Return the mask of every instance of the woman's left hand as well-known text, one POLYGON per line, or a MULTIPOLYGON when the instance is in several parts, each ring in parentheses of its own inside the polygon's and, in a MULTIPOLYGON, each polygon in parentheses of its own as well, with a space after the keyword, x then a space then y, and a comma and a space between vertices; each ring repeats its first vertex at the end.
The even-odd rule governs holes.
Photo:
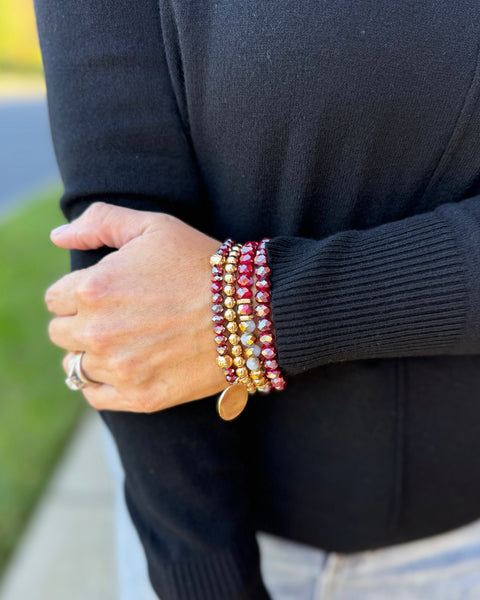
POLYGON ((68 351, 63 363, 66 371, 73 352, 83 352, 82 368, 88 378, 98 383, 83 388, 84 397, 94 408, 139 412, 153 412, 218 393, 227 386, 221 369, 217 365, 211 318, 210 268, 209 257, 221 246, 219 242, 169 215, 128 209, 97 202, 75 221, 52 232, 52 241, 61 248, 85 250, 108 246, 118 249, 93 266, 64 276, 47 290, 45 298, 48 309, 57 316, 49 324, 49 334, 53 343, 68 351))

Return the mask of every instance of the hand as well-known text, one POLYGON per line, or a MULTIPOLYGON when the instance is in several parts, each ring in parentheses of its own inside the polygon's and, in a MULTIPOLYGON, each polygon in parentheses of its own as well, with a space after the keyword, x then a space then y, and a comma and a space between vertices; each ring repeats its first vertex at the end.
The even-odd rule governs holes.
MULTIPOLYGON (((97 202, 75 221, 52 232, 52 241, 61 248, 84 250, 108 246, 118 249, 93 266, 64 276, 47 290, 45 299, 48 309, 57 316, 49 324, 49 334, 52 342, 71 353, 83 351, 82 367, 88 378, 98 383, 88 386, 82 390, 87 401, 95 408, 139 412, 153 412, 218 393, 227 386, 221 369, 217 365, 211 318, 210 270, 209 259, 221 244, 174 217, 165 214, 132 210, 97 202)), ((66 371, 71 354, 67 354, 63 364, 66 371)))

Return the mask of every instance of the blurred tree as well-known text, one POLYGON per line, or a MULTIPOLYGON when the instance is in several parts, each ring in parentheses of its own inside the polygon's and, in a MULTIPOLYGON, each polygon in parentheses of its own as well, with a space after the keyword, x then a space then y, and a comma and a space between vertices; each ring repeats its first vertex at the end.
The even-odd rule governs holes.
POLYGON ((35 23, 33 4, 33 0, 0 0, 0 70, 28 72, 41 72, 41 60, 35 23))

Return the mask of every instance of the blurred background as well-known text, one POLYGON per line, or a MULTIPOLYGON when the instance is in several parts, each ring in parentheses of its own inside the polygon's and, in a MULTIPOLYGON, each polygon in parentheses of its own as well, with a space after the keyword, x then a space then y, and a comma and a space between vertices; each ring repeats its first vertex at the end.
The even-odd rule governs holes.
POLYGON ((50 138, 41 60, 36 31, 33 0, 0 0, 0 600, 75 598, 114 598, 111 584, 102 590, 97 581, 90 581, 88 593, 80 581, 93 574, 82 570, 82 557, 89 554, 102 563, 94 548, 84 548, 90 544, 101 544, 100 535, 106 536, 102 527, 111 511, 110 491, 97 479, 106 478, 97 465, 92 469, 92 453, 103 456, 98 432, 85 425, 86 409, 81 397, 66 388, 60 362, 62 353, 50 344, 47 337, 48 315, 43 302, 44 289, 69 270, 68 253, 54 247, 49 240, 49 231, 64 221, 57 204, 62 189, 50 138), (88 533, 93 518, 96 538, 88 533), (72 579, 73 571, 76 575, 76 591, 72 579), (84 537, 79 539, 79 531, 84 530, 84 537), (88 445, 90 455, 83 450, 88 445))

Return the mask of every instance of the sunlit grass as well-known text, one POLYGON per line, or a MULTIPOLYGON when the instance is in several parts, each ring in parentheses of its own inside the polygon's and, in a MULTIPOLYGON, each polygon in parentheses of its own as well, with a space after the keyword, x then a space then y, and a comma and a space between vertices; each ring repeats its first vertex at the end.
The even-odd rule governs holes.
POLYGON ((62 353, 50 343, 47 337, 47 324, 49 317, 43 302, 44 289, 69 269, 68 252, 57 249, 49 240, 49 230, 62 222, 57 200, 61 190, 51 190, 24 204, 23 208, 0 220, 0 569, 14 546, 30 512, 44 485, 60 452, 84 406, 80 398, 69 392, 64 383, 60 362, 62 353))

